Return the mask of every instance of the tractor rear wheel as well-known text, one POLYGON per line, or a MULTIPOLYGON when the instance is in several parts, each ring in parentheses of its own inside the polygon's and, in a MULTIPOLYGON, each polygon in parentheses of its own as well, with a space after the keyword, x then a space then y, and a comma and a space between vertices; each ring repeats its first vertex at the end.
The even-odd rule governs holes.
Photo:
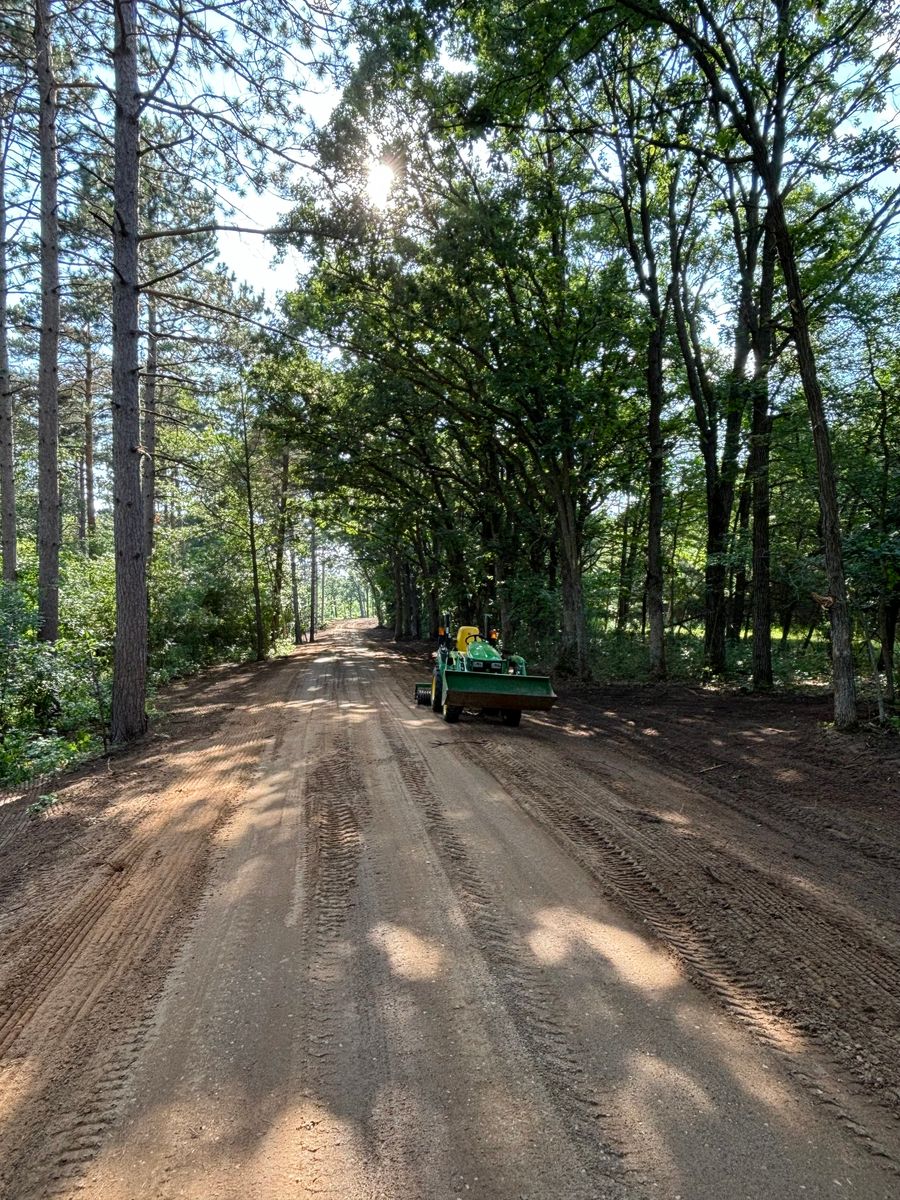
POLYGON ((441 713, 443 708, 441 699, 442 685, 442 681, 439 674, 434 674, 432 681, 431 706, 432 711, 437 714, 441 713))
POLYGON ((520 725, 522 714, 522 710, 508 709, 503 711, 502 716, 503 722, 508 726, 516 727, 520 725))
POLYGON ((462 706, 448 705, 443 705, 443 710, 444 720, 448 723, 458 723, 460 719, 463 710, 462 706))

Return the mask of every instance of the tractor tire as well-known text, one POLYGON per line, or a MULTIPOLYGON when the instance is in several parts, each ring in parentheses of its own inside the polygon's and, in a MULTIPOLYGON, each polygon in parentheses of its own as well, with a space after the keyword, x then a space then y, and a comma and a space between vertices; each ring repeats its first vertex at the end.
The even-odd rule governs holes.
POLYGON ((508 709, 502 712, 502 717, 503 723, 512 727, 519 727, 522 716, 522 710, 508 709))
POLYGON ((416 684, 414 698, 417 705, 425 705, 430 704, 431 698, 429 690, 427 685, 416 684))
POLYGON ((432 682, 431 705, 432 712, 439 714, 443 711, 443 707, 441 700, 442 681, 440 675, 434 674, 432 682))
POLYGON ((463 711, 463 706, 448 705, 444 705, 443 710, 444 720, 448 723, 458 723, 463 711))

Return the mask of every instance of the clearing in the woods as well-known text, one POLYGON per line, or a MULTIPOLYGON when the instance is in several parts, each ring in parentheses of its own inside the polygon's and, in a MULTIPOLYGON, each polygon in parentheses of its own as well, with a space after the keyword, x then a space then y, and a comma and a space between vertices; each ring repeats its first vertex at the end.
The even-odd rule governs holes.
POLYGON ((519 730, 471 717, 452 727, 412 701, 424 654, 402 653, 366 622, 348 622, 275 664, 217 671, 173 690, 151 741, 54 786, 55 803, 29 815, 37 794, 11 798, 0 810, 0 1184, 5 1197, 262 1199, 315 1195, 337 1198, 551 1200, 657 1197, 686 1200, 850 1196, 887 1200, 900 1194, 900 761, 895 745, 830 732, 825 701, 723 695, 689 688, 598 688, 564 692, 554 712, 526 717, 519 730))

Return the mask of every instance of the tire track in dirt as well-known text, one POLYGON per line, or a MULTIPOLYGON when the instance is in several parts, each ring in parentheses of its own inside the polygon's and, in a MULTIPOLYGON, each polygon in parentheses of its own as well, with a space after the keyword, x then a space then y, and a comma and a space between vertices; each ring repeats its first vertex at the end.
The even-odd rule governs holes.
MULTIPOLYGON (((857 854, 871 863, 900 870, 900 841, 895 823, 874 818, 862 821, 847 819, 837 806, 829 802, 824 806, 809 801, 808 796, 831 795, 835 771, 805 757, 795 765, 803 771, 802 795, 797 795, 800 784, 762 787, 749 797, 745 788, 737 796, 716 777, 720 771, 732 770, 738 776, 754 768, 754 762, 739 754, 748 747, 738 746, 730 756, 724 747, 707 748, 703 758, 705 774, 684 770, 684 750, 672 742, 658 713, 647 714, 655 733, 651 744, 638 730, 636 722, 612 721, 610 714, 591 709, 589 714, 583 712, 583 703, 575 708, 564 707, 561 715, 579 722, 589 721, 585 727, 627 754, 637 754, 650 763, 664 765, 670 775, 687 788, 705 795, 743 817, 748 816, 780 833, 796 837, 798 825, 828 845, 830 858, 837 849, 844 854, 857 854)), ((819 737, 837 736, 820 732, 819 737)), ((788 750, 786 762, 792 761, 788 750)))
POLYGON ((512 780, 527 811, 579 854, 581 861, 687 964, 697 980, 720 996, 726 1007, 786 1057, 793 1074, 804 1079, 818 1100, 841 1110, 841 1120, 878 1153, 897 1142, 892 1118, 872 1109, 873 1094, 893 1113, 900 1098, 900 1002, 896 987, 900 963, 876 916, 838 895, 830 897, 749 856, 758 838, 750 824, 757 817, 731 805, 744 827, 733 831, 717 817, 716 835, 687 828, 689 818, 700 816, 699 797, 683 784, 679 812, 690 803, 683 828, 672 823, 669 811, 676 801, 662 802, 669 781, 653 766, 643 773, 633 756, 618 777, 608 755, 563 730, 564 750, 552 722, 540 721, 528 730, 527 760, 523 762, 521 740, 484 723, 469 752, 505 787, 512 780), (828 1063, 809 1078, 788 1048, 799 1040, 816 1043, 828 1063), (866 980, 867 997, 863 1009, 848 1013, 844 997, 858 997, 860 979, 866 980), (698 880, 708 894, 698 904, 698 880))
MULTIPOLYGON (((646 911, 628 903, 620 890, 609 885, 609 871, 598 870, 598 858, 591 853, 590 838, 583 829, 571 828, 565 836, 550 821, 537 819, 526 801, 547 795, 559 801, 564 810, 570 805, 577 810, 581 791, 572 788, 569 773, 572 747, 565 735, 534 757, 528 729, 511 731, 492 722, 475 721, 467 717, 461 726, 449 728, 411 707, 412 679, 408 677, 390 690, 390 696, 385 700, 402 731, 423 758, 428 753, 428 763, 438 778, 438 795, 441 781, 448 781, 458 774, 459 790, 446 793, 446 812, 456 836, 463 844, 467 841, 478 850, 477 860, 493 870, 496 863, 498 882, 503 878, 512 895, 531 874, 530 862, 538 873, 554 857, 541 850, 541 836, 528 837, 513 814, 516 809, 544 835, 548 835, 566 856, 586 868, 586 874, 597 881, 597 897, 605 894, 616 902, 617 907, 633 914, 654 933, 664 947, 684 934, 686 913, 679 921, 662 895, 659 906, 650 901, 651 912, 656 919, 656 928, 642 916, 646 911), (477 831, 485 820, 502 847, 508 844, 512 857, 510 871, 504 871, 494 853, 484 848, 487 843, 477 831), (508 763, 515 763, 526 780, 535 770, 535 760, 541 765, 533 785, 537 797, 523 796, 519 777, 510 779, 507 770, 508 763), (426 737, 432 753, 424 750, 426 737), (484 798, 476 802, 475 797, 483 793, 484 798)), ((652 1117, 654 1105, 660 1102, 652 1086, 645 1091, 650 1105, 643 1118, 630 1100, 631 1088, 622 1089, 622 1078, 592 1043, 581 1004, 591 1005, 590 997, 592 985, 600 989, 597 995, 602 996, 604 985, 598 976, 596 962, 588 951, 582 960, 584 1000, 580 1001, 559 988, 557 971, 548 971, 545 978, 554 981, 550 998, 556 1021, 572 1054, 588 1067, 590 1083, 602 1082, 603 1088, 603 1110, 611 1115, 601 1119, 601 1130, 626 1151, 626 1166, 642 1165, 652 1161, 654 1174, 646 1177, 641 1170, 635 1172, 635 1179, 644 1178, 655 1187, 693 1194, 692 1187, 708 1186, 707 1176, 713 1165, 705 1161, 711 1141, 702 1149, 695 1143, 696 1156, 684 1158, 687 1146, 681 1146, 679 1162, 689 1173, 679 1184, 676 1175, 665 1178, 665 1153, 655 1159, 645 1153, 642 1127, 645 1123, 663 1143, 674 1131, 652 1117), (702 1174, 690 1185, 686 1179, 692 1177, 689 1165, 702 1174)), ((617 942, 623 947, 626 979, 631 934, 623 929, 621 938, 616 923, 601 914, 604 906, 597 900, 597 924, 579 919, 579 915, 592 913, 595 908, 582 887, 566 888, 550 875, 542 876, 545 895, 571 895, 570 907, 578 894, 582 899, 569 909, 552 906, 567 903, 563 900, 546 900, 535 908, 527 889, 520 893, 520 902, 525 901, 515 921, 520 935, 517 943, 525 960, 543 955, 543 946, 551 956, 550 961, 564 961, 581 939, 597 950, 602 960, 617 942)), ((636 1017, 637 1026, 628 1019, 623 1021, 628 1047, 637 1053, 637 1064, 641 1063, 643 1054, 657 1055, 659 1064, 670 1064, 675 1073, 669 1098, 671 1104, 680 1089, 675 1078, 703 1080, 702 1067, 699 1072, 689 1050, 678 1042, 673 1044, 662 1033, 658 1037, 652 1032, 642 1041, 640 1018, 636 1017)), ((791 1031, 784 1029, 739 989, 724 981, 731 1004, 722 1004, 722 1009, 732 1016, 734 1029, 746 1026, 745 1008, 751 1009, 758 1030, 762 1021, 765 1035, 755 1038, 767 1050, 781 1049, 790 1044, 791 1031)), ((651 870, 636 877, 631 868, 620 861, 621 850, 612 836, 608 842, 609 860, 618 870, 617 881, 623 891, 626 883, 634 889, 635 897, 640 897, 645 887, 654 885, 651 870)), ((723 1064, 740 1061, 747 1052, 740 1049, 741 1042, 722 1030, 721 1038, 715 1033, 710 1038, 711 1065, 717 1063, 722 1052, 738 1056, 721 1060, 723 1064)), ((619 801, 614 805, 621 816, 624 831, 634 835, 635 829, 656 828, 650 813, 623 809, 619 801)), ((709 1076, 706 1083, 715 1096, 718 1089, 722 1104, 733 1104, 736 1100, 725 1101, 730 1085, 727 1078, 709 1076)), ((796 1090, 785 1082, 779 1105, 802 1105, 796 1090)), ((687 1103, 684 1114, 686 1128, 699 1119, 693 1106, 694 1097, 683 1096, 687 1103)), ((886 1179, 873 1185, 871 1195, 892 1195, 892 1183, 886 1179)), ((827 1123, 808 1135, 827 1146, 829 1137, 827 1123)), ((760 1143, 759 1169, 765 1172, 771 1149, 760 1143)), ((747 1112, 747 1134, 753 1139, 753 1122, 760 1120, 759 1113, 747 1112)), ((692 1001, 680 991, 676 1006, 684 1006, 683 1013, 691 1011, 692 1001)), ((731 1130, 709 1127, 710 1138, 731 1137, 731 1130)), ((600 1029, 607 1028, 608 1019, 601 1010, 595 1013, 600 1029)), ((704 945, 696 948, 703 966, 709 966, 704 945)), ((662 995, 669 984, 660 978, 661 991, 651 988, 651 996, 662 995)), ((661 855, 651 854, 646 856, 651 866, 661 863, 661 855)), ((794 1150, 784 1146, 785 1162, 793 1158, 794 1150)), ((830 1121, 834 1115, 833 1105, 822 1109, 830 1121)), ((789 1067, 796 1066, 795 1060, 785 1061, 780 1054, 778 1061, 789 1067)), ((805 1188, 809 1181, 802 1169, 799 1178, 805 1188)), ((690 977, 697 977, 687 961, 682 957, 690 977)), ((703 1008, 700 1004, 695 1020, 703 1021, 703 1008)), ((740 1191, 737 1174, 733 1181, 736 1195, 740 1191)), ((857 1132, 847 1121, 846 1128, 857 1138, 857 1132)), ((817 1087, 820 1081, 812 1077, 809 1087, 817 1087)), ((845 1144, 846 1139, 835 1137, 835 1144, 845 1144)), ((756 1193, 748 1177, 748 1192, 756 1193)), ((703 1026, 687 1024, 685 1031, 703 1026)), ((427 793, 422 803, 427 807, 430 799, 427 793)), ((793 1071, 784 1071, 785 1078, 792 1078, 793 1071)), ((606 792, 603 799, 612 800, 610 793, 606 792)), ((575 867, 572 883, 580 871, 575 867)), ((537 894, 541 894, 541 884, 537 884, 537 894)), ((872 1150, 871 1139, 865 1149, 872 1150)), ((671 946, 673 958, 679 957, 671 946)), ((735 1163, 736 1171, 744 1168, 735 1163)), ((693 1040, 688 1032, 686 1042, 693 1040)))
MULTIPOLYGON (((843 974, 850 990, 869 970, 880 1001, 892 1013, 898 1004, 880 948, 847 939, 824 918, 788 900, 784 891, 730 859, 718 858, 719 880, 729 879, 728 912, 734 932, 726 942, 720 928, 707 928, 693 918, 691 908, 677 900, 678 874, 700 879, 716 859, 709 847, 695 848, 688 839, 670 835, 663 824, 651 823, 659 845, 646 829, 639 832, 615 812, 615 797, 590 775, 557 756, 548 767, 531 756, 526 768, 517 749, 492 739, 489 750, 474 744, 469 752, 506 788, 512 786, 523 808, 576 856, 589 871, 687 965, 693 977, 718 996, 725 1007, 785 1061, 793 1075, 875 1154, 888 1158, 899 1171, 900 1161, 891 1149, 893 1129, 865 1104, 848 1104, 850 1097, 822 1074, 811 1075, 792 1049, 798 1039, 815 1038, 814 1029, 804 1028, 801 1020, 785 1020, 760 983, 760 964, 736 961, 728 946, 741 946, 746 954, 760 934, 759 914, 781 912, 787 927, 796 922, 798 933, 787 950, 795 977, 806 979, 821 959, 838 979, 843 974), (804 946, 798 969, 795 953, 804 946)), ((826 1055, 852 1090, 858 1081, 847 1055, 836 1056, 833 1044, 820 1042, 826 1055)), ((893 1057, 896 1038, 887 1019, 884 1039, 893 1057)))
POLYGON ((39 911, 17 937, 6 962, 0 1004, 0 1147, 3 1151, 0 1187, 15 1181, 16 1197, 63 1193, 96 1151, 121 1097, 124 1084, 147 1031, 152 1004, 171 956, 188 927, 193 903, 204 883, 210 840, 239 795, 273 718, 267 709, 282 698, 284 672, 275 672, 269 680, 258 680, 258 695, 250 716, 233 717, 211 740, 189 748, 185 764, 167 773, 169 787, 148 795, 136 832, 117 844, 114 829, 101 842, 107 863, 77 884, 74 898, 60 910, 53 907, 53 897, 84 870, 83 861, 72 860, 39 911), (36 1114, 51 1109, 55 1114, 50 1130, 36 1114), (71 1062, 79 1061, 78 1076, 72 1076, 71 1062))
POLYGON ((426 828, 486 964, 497 983, 509 1013, 530 1055, 536 1073, 563 1114, 570 1134, 585 1156, 612 1187, 642 1187, 647 1183, 634 1164, 628 1162, 615 1147, 624 1143, 605 1109, 605 1102, 586 1083, 584 1069, 572 1051, 566 1030, 557 1017, 554 997, 525 945, 518 941, 503 916, 503 904, 471 861, 463 841, 447 817, 446 803, 426 762, 413 740, 405 736, 398 716, 406 716, 402 708, 398 711, 392 695, 385 696, 377 714, 404 786, 425 817, 426 828))
MULTIPOLYGON (((759 918, 790 924, 791 934, 807 954, 813 948, 819 951, 804 967, 813 972, 816 960, 843 963, 851 953, 868 979, 880 992, 873 1004, 896 1005, 896 981, 900 974, 900 958, 884 943, 882 927, 828 896, 811 895, 809 888, 786 878, 778 869, 754 862, 738 847, 729 844, 729 832, 726 826, 716 839, 675 824, 645 808, 647 797, 637 794, 637 788, 622 785, 605 777, 598 781, 596 767, 589 757, 576 749, 567 754, 567 761, 576 771, 567 782, 574 795, 592 795, 591 814, 599 815, 615 834, 618 843, 653 855, 654 861, 687 871, 696 878, 708 877, 712 885, 731 887, 730 881, 737 872, 740 885, 734 888, 742 903, 727 902, 734 921, 742 927, 742 935, 752 941, 759 935, 759 918)), ((522 764, 503 745, 495 756, 514 770, 522 764)))

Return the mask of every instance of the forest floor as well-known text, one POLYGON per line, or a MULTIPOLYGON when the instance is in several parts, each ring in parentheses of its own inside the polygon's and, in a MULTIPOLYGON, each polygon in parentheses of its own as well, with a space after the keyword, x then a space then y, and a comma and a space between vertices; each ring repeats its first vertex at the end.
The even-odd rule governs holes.
POLYGON ((147 743, 59 780, 45 813, 29 815, 38 793, 8 795, 0 808, 0 1196, 16 1198, 271 1200, 314 1194, 339 1200, 589 1200, 784 1200, 789 1197, 897 1198, 900 1191, 900 755, 897 739, 833 733, 823 700, 733 695, 683 687, 600 687, 565 690, 552 713, 527 715, 519 729, 467 715, 454 727, 412 702, 414 680, 429 677, 425 648, 400 652, 367 622, 343 622, 291 656, 263 666, 221 669, 172 689, 147 743))

